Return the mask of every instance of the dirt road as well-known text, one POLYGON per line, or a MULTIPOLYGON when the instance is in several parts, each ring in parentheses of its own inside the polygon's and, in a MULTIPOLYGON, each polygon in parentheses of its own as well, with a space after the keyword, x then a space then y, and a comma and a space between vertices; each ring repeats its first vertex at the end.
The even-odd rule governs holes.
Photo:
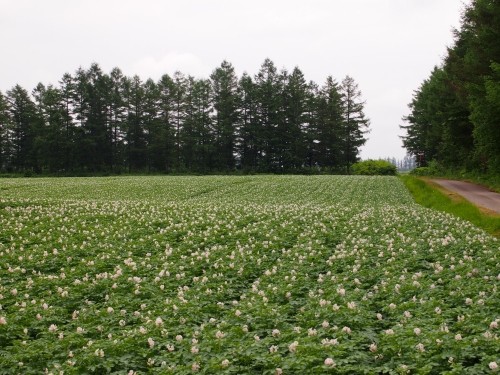
POLYGON ((471 183, 461 181, 438 179, 430 180, 448 190, 454 192, 462 196, 469 201, 476 205, 497 213, 500 214, 500 194, 489 190, 481 186, 471 183))

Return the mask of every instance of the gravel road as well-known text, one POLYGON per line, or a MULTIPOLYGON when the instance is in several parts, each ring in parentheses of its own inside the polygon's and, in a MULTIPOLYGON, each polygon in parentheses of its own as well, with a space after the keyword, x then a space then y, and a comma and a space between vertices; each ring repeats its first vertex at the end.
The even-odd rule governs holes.
POLYGON ((482 207, 500 214, 500 194, 489 190, 481 186, 471 183, 461 181, 438 179, 430 180, 448 190, 456 193, 464 197, 464 198, 478 206, 482 207))

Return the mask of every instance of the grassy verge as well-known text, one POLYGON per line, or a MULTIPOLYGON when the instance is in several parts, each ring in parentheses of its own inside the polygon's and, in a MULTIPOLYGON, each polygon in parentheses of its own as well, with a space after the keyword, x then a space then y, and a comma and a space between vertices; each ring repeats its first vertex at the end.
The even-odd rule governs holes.
POLYGON ((480 209, 460 196, 447 192, 443 189, 423 179, 408 175, 405 175, 400 177, 412 195, 415 201, 423 206, 452 214, 466 220, 483 229, 493 235, 500 238, 500 216, 480 209))

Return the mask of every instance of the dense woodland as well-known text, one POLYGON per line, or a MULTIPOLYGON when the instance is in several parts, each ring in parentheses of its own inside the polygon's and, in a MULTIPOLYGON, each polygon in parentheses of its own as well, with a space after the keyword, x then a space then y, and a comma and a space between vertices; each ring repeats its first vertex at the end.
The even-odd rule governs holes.
POLYGON ((339 84, 330 76, 322 86, 306 81, 300 69, 278 71, 273 62, 267 58, 254 78, 246 73, 238 78, 231 63, 225 61, 206 79, 199 79, 177 72, 172 76, 164 74, 158 82, 149 79, 144 82, 137 76, 127 78, 117 67, 107 74, 95 63, 87 70, 80 68, 73 74, 64 74, 58 86, 39 84, 31 93, 17 85, 0 97, 0 169, 5 172, 52 173, 56 174, 141 172, 164 173, 264 172, 281 173, 319 171, 348 173, 351 165, 358 160, 359 147, 365 143, 369 122, 364 113, 360 89, 349 75, 339 84))
POLYGON ((482 171, 491 174, 500 174, 500 0, 475 0, 464 9, 460 31, 456 29, 454 44, 449 48, 441 66, 434 68, 429 78, 425 80, 416 92, 410 106, 410 115, 405 118, 407 134, 404 138, 404 145, 409 152, 416 157, 419 164, 424 166, 431 162, 450 170, 482 171))

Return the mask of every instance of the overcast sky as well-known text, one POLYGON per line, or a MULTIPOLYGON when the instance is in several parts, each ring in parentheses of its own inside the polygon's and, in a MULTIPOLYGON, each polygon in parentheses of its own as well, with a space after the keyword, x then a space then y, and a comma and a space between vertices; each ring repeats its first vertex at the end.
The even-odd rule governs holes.
POLYGON ((253 76, 267 56, 279 67, 291 70, 297 65, 308 79, 321 85, 330 74, 340 82, 345 75, 351 75, 358 84, 366 101, 365 112, 372 122, 369 140, 362 150, 362 158, 403 157, 405 153, 399 138, 401 118, 408 113, 407 105, 411 100, 413 92, 441 61, 453 40, 452 29, 459 27, 463 0, 173 0, 0 0, 0 91, 5 92, 18 83, 30 92, 38 82, 57 85, 64 73, 74 73, 78 67, 88 68, 92 62, 97 62, 108 74, 113 67, 119 67, 126 75, 157 80, 162 74, 177 71, 205 78, 225 59, 232 63, 239 76, 245 71, 253 76))

